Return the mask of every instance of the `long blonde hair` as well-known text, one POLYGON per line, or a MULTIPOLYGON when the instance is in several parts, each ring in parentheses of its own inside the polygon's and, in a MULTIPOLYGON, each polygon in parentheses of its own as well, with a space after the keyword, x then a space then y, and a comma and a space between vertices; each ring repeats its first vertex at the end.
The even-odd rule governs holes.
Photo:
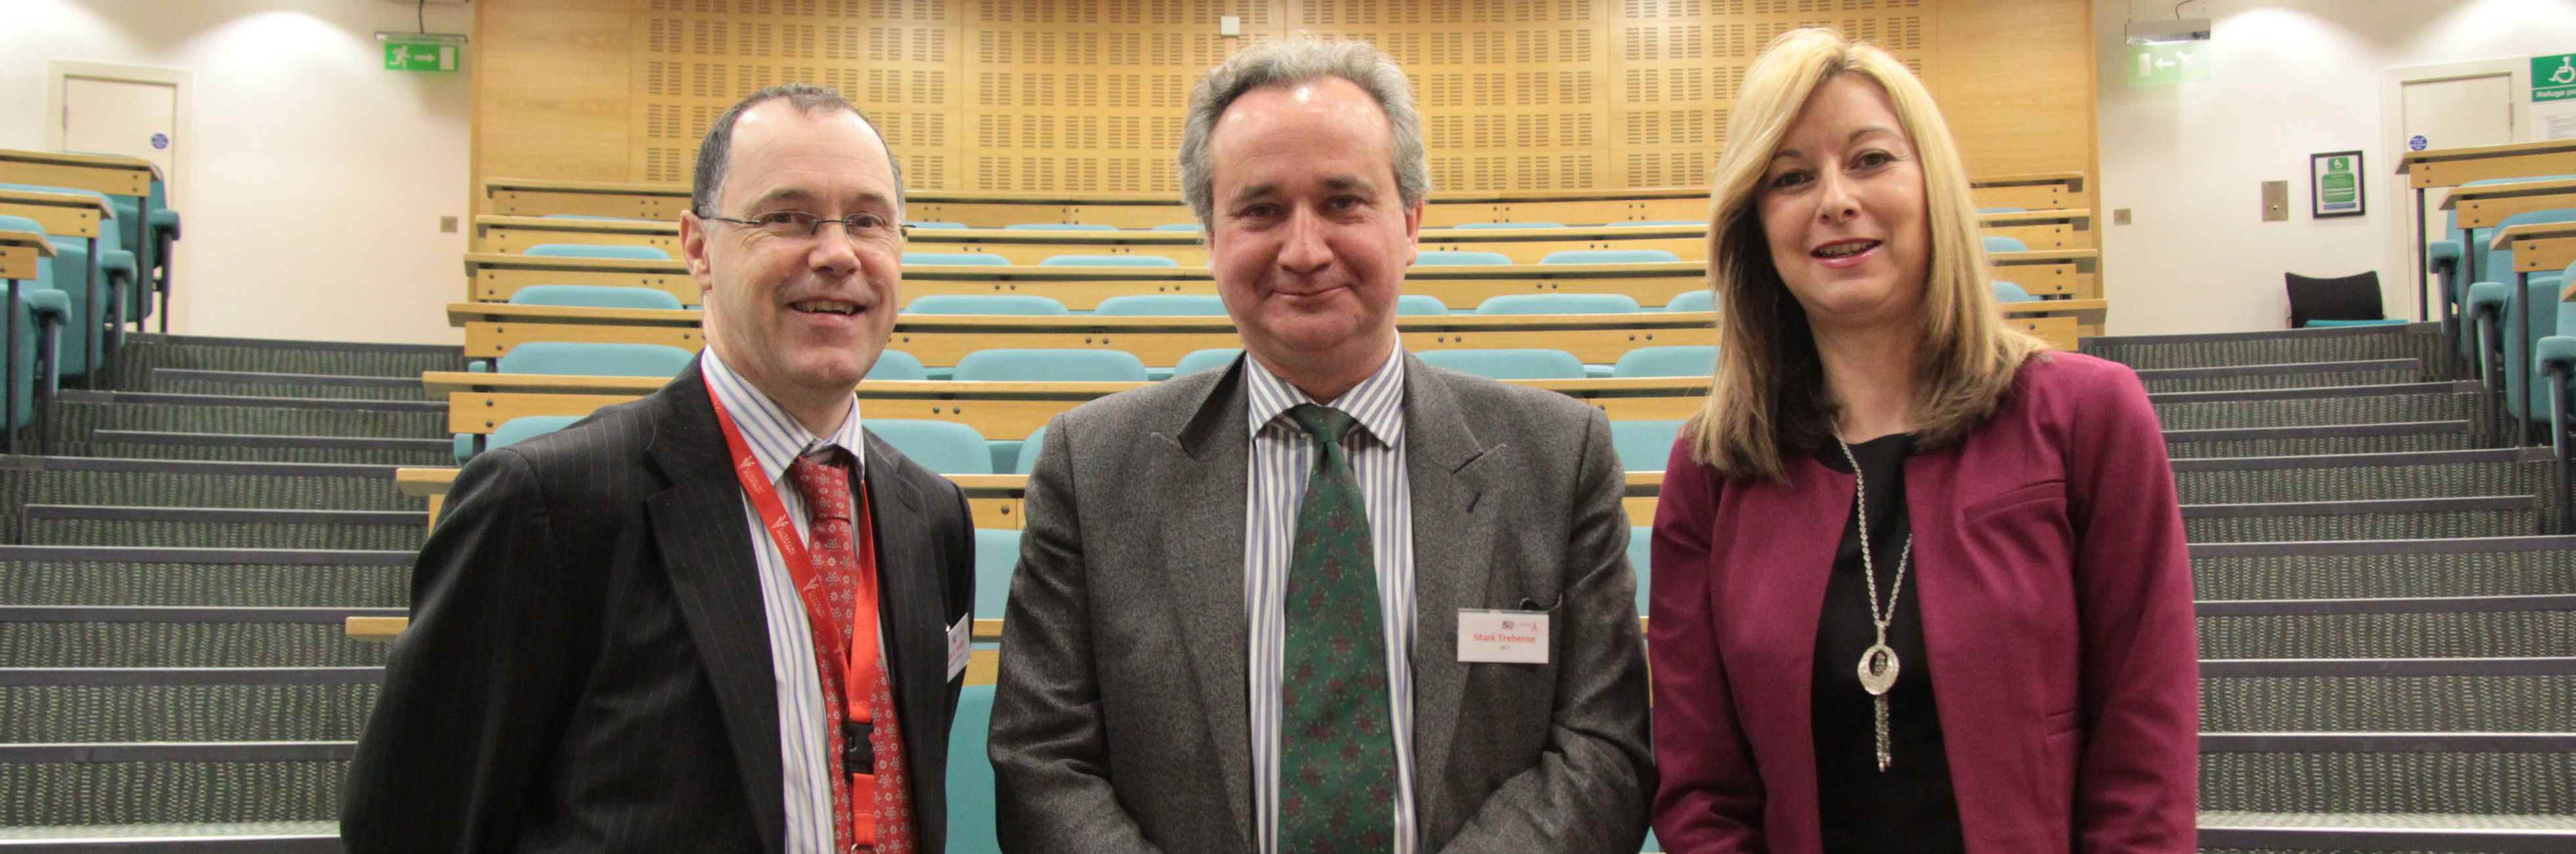
POLYGON ((1750 67, 1730 120, 1728 144, 1714 171, 1709 255, 1712 285, 1723 309, 1718 320, 1724 349, 1708 399, 1687 427, 1695 459, 1728 477, 1785 480, 1785 453, 1831 446, 1836 412, 1805 312, 1788 290, 1774 265, 1756 204, 1769 161, 1815 88, 1842 74, 1862 74, 1884 89, 1914 147, 1923 176, 1931 245, 1919 324, 1918 365, 1924 374, 1912 406, 1916 448, 1933 449, 1959 441, 1993 414, 2010 390, 2020 364, 2047 345, 2003 322, 1994 301, 1964 164, 1938 108, 1924 85, 1896 59, 1870 44, 1853 42, 1826 28, 1783 32, 1750 67))

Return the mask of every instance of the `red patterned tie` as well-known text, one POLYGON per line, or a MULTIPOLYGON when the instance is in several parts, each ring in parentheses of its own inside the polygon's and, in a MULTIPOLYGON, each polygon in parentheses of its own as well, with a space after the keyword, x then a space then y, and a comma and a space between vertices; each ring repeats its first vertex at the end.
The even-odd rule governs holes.
MULTIPOLYGON (((856 665, 873 724, 866 737, 873 754, 873 776, 857 775, 866 768, 845 768, 832 776, 837 850, 900 854, 912 853, 912 823, 900 729, 889 679, 879 662, 876 623, 878 588, 873 543, 855 537, 856 522, 866 522, 865 504, 855 507, 847 468, 798 458, 789 465, 789 476, 806 499, 812 519, 807 548, 814 566, 806 583, 820 589, 803 591, 805 602, 824 602, 833 612, 827 615, 810 614, 829 721, 847 721, 844 663, 856 665), (850 648, 825 634, 835 626, 850 632, 856 648, 848 660, 836 662, 829 650, 850 648), (854 788, 868 797, 854 803, 854 788)), ((827 726, 827 748, 837 768, 848 753, 842 726, 827 726)))

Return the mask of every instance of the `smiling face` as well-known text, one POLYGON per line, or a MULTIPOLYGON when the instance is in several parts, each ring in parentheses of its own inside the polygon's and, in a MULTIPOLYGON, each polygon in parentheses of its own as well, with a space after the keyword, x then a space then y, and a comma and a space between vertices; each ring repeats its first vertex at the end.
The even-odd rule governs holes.
POLYGON ((1758 200, 1759 217, 1776 270, 1816 326, 1867 327, 1909 321, 1922 303, 1928 272, 1930 237, 1924 175, 1911 142, 1885 90, 1865 76, 1844 73, 1818 86, 1806 101, 1765 172, 1758 200))
POLYGON ((1394 307, 1406 269, 1415 258, 1421 208, 1401 200, 1391 160, 1392 143, 1386 114, 1362 88, 1346 79, 1329 78, 1291 86, 1256 88, 1234 99, 1217 122, 1208 144, 1214 210, 1209 235, 1212 276, 1249 352, 1267 368, 1320 399, 1328 399, 1381 367, 1395 343, 1394 307))
POLYGON ((809 411, 827 411, 836 423, 839 404, 874 364, 890 336, 898 304, 901 242, 897 189, 884 143, 857 114, 835 110, 804 113, 782 98, 762 103, 742 113, 733 131, 730 164, 710 215, 748 221, 794 211, 826 218, 862 218, 857 225, 825 223, 810 237, 800 229, 711 221, 686 212, 682 218, 683 253, 704 295, 708 341, 729 367, 802 418, 809 411))

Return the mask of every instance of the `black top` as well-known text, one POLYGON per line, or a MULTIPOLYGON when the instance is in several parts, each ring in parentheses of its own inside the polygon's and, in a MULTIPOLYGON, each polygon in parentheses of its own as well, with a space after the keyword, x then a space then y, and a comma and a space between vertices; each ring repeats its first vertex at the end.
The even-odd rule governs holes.
MULTIPOLYGON (((1864 578, 1858 515, 1851 515, 1838 548, 1820 615, 1811 701, 1823 846, 1827 852, 1961 852, 1966 851, 1923 639, 1918 568, 1908 567, 1886 640, 1901 662, 1896 683, 1888 693, 1891 764, 1883 773, 1877 768, 1876 706, 1857 678, 1861 656, 1878 641, 1864 578)), ((1902 464, 1911 451, 1911 434, 1894 434, 1851 446, 1862 468, 1872 553, 1881 610, 1896 587, 1897 567, 1910 533, 1902 464)), ((1851 472, 1839 447, 1827 446, 1814 455, 1834 472, 1851 472)))

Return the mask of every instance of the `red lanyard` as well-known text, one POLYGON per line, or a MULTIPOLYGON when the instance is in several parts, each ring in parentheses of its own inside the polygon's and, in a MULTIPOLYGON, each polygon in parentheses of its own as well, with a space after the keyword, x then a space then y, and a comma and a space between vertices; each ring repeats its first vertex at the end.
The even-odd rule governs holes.
POLYGON ((736 424, 719 398, 709 395, 734 459, 734 470, 743 489, 749 495, 804 602, 809 618, 821 628, 814 633, 830 646, 817 656, 825 666, 842 662, 843 706, 847 720, 869 723, 874 718, 867 697, 879 676, 878 599, 869 503, 864 486, 854 483, 860 510, 853 529, 859 575, 855 584, 855 626, 839 626, 813 577, 811 559, 773 485, 743 439, 736 424))

